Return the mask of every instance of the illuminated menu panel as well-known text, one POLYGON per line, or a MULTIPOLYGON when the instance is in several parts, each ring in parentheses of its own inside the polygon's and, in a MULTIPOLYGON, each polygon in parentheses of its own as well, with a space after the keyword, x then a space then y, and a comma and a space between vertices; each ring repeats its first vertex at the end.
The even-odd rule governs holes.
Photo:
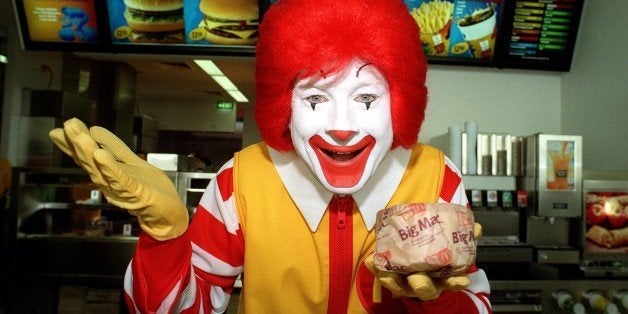
POLYGON ((568 69, 571 61, 574 43, 579 21, 582 4, 581 0, 530 0, 526 1, 511 1, 510 37, 507 41, 505 52, 505 57, 510 60, 526 60, 563 67, 568 69))
POLYGON ((178 45, 185 48, 190 45, 209 46, 217 45, 224 46, 245 46, 254 47, 258 38, 259 10, 259 0, 241 0, 235 3, 231 0, 189 0, 145 1, 107 0, 107 6, 112 42, 116 44, 123 44, 142 45, 147 44, 159 46, 168 45, 178 45))
POLYGON ((184 36, 184 23, 183 0, 167 1, 149 1, 145 2, 139 1, 108 0, 107 3, 112 42, 116 44, 120 43, 143 44, 181 44, 185 43, 184 36))
POLYGON ((589 191, 584 195, 585 207, 584 215, 586 224, 585 233, 586 240, 584 244, 585 253, 620 253, 624 254, 628 253, 628 244, 623 240, 622 235, 628 231, 628 217, 625 212, 628 210, 628 191, 614 191, 589 191))
MULTIPOLYGON (((15 7, 23 47, 28 50, 88 51, 130 53, 253 56, 258 36, 258 23, 275 0, 241 0, 242 7, 234 17, 217 16, 211 6, 227 5, 234 10, 230 0, 188 0, 146 1, 152 5, 159 3, 168 5, 164 8, 151 8, 148 4, 139 8, 126 7, 132 1, 118 0, 13 0, 15 7)), ((453 65, 471 65, 565 71, 570 67, 583 4, 583 0, 404 0, 409 12, 421 28, 420 37, 428 62, 453 65)))
POLYGON ((38 42, 88 42, 93 43, 99 40, 96 14, 94 6, 94 1, 84 0, 25 0, 22 3, 27 25, 28 33, 30 40, 38 42))
POLYGON ((420 37, 425 54, 429 57, 484 59, 493 59, 500 20, 501 0, 403 0, 411 15, 418 25, 420 30, 420 37))

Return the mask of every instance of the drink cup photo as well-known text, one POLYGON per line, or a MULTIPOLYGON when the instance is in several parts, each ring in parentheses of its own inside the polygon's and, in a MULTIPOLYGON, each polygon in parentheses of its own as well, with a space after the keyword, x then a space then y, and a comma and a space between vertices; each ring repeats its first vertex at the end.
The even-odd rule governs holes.
POLYGON ((469 45, 473 53, 474 58, 492 58, 495 41, 495 35, 496 15, 492 6, 485 9, 479 10, 464 18, 458 21, 459 29, 465 40, 469 45))
POLYGON ((573 188, 573 183, 572 175, 574 158, 573 146, 569 141, 558 142, 560 141, 552 141, 548 143, 548 155, 549 159, 548 163, 547 184, 547 189, 560 190, 570 189, 573 188))

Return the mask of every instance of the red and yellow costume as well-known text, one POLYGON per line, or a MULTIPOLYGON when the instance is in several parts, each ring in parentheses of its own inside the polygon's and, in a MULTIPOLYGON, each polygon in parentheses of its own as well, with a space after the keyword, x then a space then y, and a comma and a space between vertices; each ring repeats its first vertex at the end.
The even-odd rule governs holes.
MULTIPOLYGON (((250 313, 402 313, 407 312, 490 313, 488 282, 484 272, 472 266, 468 269, 469 286, 459 291, 438 291, 433 284, 427 294, 421 292, 421 285, 435 283, 427 275, 418 283, 412 280, 413 297, 394 297, 380 282, 394 291, 401 285, 391 286, 385 273, 375 279, 364 263, 374 250, 374 227, 376 212, 389 206, 411 202, 467 204, 461 177, 454 165, 438 150, 416 142, 427 104, 426 63, 419 38, 419 29, 402 1, 360 0, 279 0, 264 14, 256 51, 256 85, 255 118, 264 142, 246 148, 223 166, 204 194, 188 226, 188 213, 167 176, 138 157, 113 134, 100 127, 88 128, 77 119, 66 121, 64 128, 51 131, 53 141, 84 168, 110 202, 136 215, 143 231, 125 277, 125 296, 131 311, 143 313, 222 313, 226 309, 238 275, 242 275, 243 281, 240 309, 250 313)), ((411 274, 411 279, 422 274, 411 274)))
POLYGON ((391 152, 369 184, 352 196, 339 197, 307 184, 286 189, 285 183, 305 174, 298 170, 307 170, 296 155, 279 153, 259 143, 242 151, 222 169, 203 197, 187 233, 183 237, 159 243, 143 233, 127 277, 126 291, 129 301, 140 313, 158 310, 197 313, 224 310, 238 274, 244 272, 241 308, 250 313, 361 313, 367 312, 395 313, 428 311, 458 313, 485 313, 490 311, 487 298, 489 292, 488 281, 481 270, 470 269, 471 286, 460 292, 444 292, 437 300, 425 301, 409 298, 392 298, 385 288, 380 288, 362 262, 374 249, 373 212, 369 207, 382 208, 391 205, 410 202, 447 202, 467 204, 460 177, 450 161, 432 147, 418 144, 411 150, 399 149, 391 152), (330 203, 317 209, 317 200, 330 203), (293 165, 293 169, 286 169, 286 165, 293 165), (304 210, 297 207, 300 202, 304 210))

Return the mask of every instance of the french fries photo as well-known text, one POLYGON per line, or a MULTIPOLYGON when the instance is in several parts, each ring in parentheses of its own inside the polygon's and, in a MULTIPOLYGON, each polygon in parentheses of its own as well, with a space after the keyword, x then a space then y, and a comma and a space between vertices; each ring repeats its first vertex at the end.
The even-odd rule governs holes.
POLYGON ((420 6, 411 10, 411 14, 419 26, 421 34, 434 34, 440 31, 444 27, 445 27, 452 17, 453 9, 453 3, 448 1, 440 0, 434 0, 422 3, 420 6))

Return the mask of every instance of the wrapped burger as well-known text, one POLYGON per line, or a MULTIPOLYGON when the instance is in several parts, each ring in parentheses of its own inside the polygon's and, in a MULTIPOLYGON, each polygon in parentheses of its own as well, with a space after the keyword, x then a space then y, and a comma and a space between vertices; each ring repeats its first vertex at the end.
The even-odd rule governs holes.
POLYGON ((376 230, 376 245, 374 259, 375 265, 379 270, 391 271, 407 274, 418 272, 423 272, 432 277, 448 277, 453 275, 464 274, 468 267, 474 263, 476 255, 476 244, 473 233, 474 218, 471 210, 464 206, 453 204, 441 204, 412 203, 396 205, 382 210, 377 213, 376 230))

